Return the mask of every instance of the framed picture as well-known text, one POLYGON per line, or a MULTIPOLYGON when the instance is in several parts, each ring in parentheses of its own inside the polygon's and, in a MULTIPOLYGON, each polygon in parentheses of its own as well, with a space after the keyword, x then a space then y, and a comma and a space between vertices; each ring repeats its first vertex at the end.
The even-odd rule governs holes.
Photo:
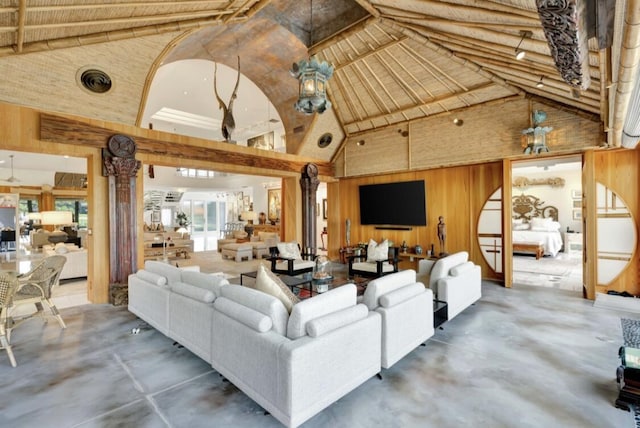
POLYGON ((276 222, 280 220, 281 206, 281 189, 268 189, 268 210, 267 217, 269 221, 276 222))
POLYGON ((329 218, 327 216, 327 199, 323 199, 323 219, 327 220, 325 219, 329 218))
POLYGON ((243 197, 243 211, 248 211, 250 207, 250 198, 248 195, 243 197))
POLYGON ((571 191, 571 195, 572 199, 582 199, 582 191, 580 190, 575 190, 575 189, 571 191))
POLYGON ((580 209, 574 209, 573 212, 573 220, 581 220, 582 218, 582 210, 580 209))
POLYGON ((582 201, 580 200, 573 200, 573 208, 582 208, 582 201))
POLYGON ((247 146, 265 150, 274 150, 274 132, 272 131, 265 134, 251 138, 247 139, 247 146))
POLYGON ((161 221, 161 212, 159 211, 152 211, 151 220, 153 223, 157 223, 161 221))

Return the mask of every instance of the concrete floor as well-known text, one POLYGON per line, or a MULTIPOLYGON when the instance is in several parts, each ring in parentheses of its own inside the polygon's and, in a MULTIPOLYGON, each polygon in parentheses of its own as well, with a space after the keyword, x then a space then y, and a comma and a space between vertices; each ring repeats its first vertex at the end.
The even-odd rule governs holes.
MULTIPOLYGON (((632 414, 615 408, 617 352, 622 340, 620 317, 635 318, 632 314, 594 307, 591 301, 582 299, 579 293, 527 286, 510 289, 485 281, 482 300, 447 323, 430 340, 383 373, 383 381, 374 377, 307 422, 303 427, 599 427, 635 427, 632 414)), ((11 338, 19 367, 12 369, 4 352, 0 350, 0 427, 276 427, 281 425, 230 383, 223 380, 207 363, 180 347, 124 309, 107 305, 84 305, 61 310, 68 327, 62 331, 54 320, 45 325, 38 319, 28 321, 15 330, 11 338), (130 334, 135 327, 142 327, 139 335, 130 334)))

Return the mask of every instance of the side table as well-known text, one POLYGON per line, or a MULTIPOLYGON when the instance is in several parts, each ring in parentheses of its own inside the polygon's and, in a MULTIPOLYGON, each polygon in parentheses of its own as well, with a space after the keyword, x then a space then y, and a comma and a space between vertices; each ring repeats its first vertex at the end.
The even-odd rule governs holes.
POLYGON ((448 320, 448 307, 447 302, 438 300, 433 300, 433 306, 434 318, 433 316, 434 329, 436 329, 442 325, 442 324, 448 320))

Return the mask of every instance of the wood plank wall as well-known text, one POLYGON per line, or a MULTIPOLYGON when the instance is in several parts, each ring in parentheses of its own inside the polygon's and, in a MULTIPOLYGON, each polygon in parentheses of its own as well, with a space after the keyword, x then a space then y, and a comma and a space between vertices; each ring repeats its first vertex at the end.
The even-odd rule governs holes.
POLYGON ((543 110, 548 116, 542 125, 554 128, 547 135, 547 144, 553 154, 569 153, 601 145, 606 138, 598 117, 583 117, 567 111, 527 99, 517 99, 512 101, 491 103, 467 109, 456 117, 464 121, 462 126, 457 126, 452 123, 453 115, 442 115, 409 122, 409 126, 395 125, 348 137, 334 160, 338 177, 349 177, 461 165, 493 162, 508 158, 522 157, 522 130, 531 127, 530 117, 533 110, 543 110))
POLYGON ((433 242, 438 252, 437 224, 439 216, 443 216, 447 225, 447 235, 446 248, 447 252, 468 251, 471 259, 482 267, 483 277, 497 279, 497 275, 489 268, 481 254, 477 239, 477 223, 480 211, 489 197, 502 183, 502 162, 455 167, 353 178, 346 178, 328 186, 328 203, 330 215, 338 211, 340 221, 331 220, 328 225, 329 231, 329 256, 333 259, 338 259, 340 246, 345 246, 346 219, 351 219, 351 241, 352 245, 373 239, 379 242, 383 239, 391 240, 399 247, 404 240, 410 246, 414 246, 418 243, 428 250, 433 242), (410 180, 424 180, 426 184, 427 226, 412 227, 411 231, 383 230, 376 230, 374 226, 360 224, 359 185, 386 183, 410 180))

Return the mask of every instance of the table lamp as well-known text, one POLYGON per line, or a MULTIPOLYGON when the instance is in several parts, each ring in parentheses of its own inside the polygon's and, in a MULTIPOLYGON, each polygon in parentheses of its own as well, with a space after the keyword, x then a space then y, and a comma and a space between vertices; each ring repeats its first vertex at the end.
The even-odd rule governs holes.
POLYGON ((73 220, 72 212, 68 211, 43 211, 41 214, 41 225, 50 225, 54 226, 54 230, 50 234, 48 240, 53 244, 66 241, 68 237, 67 233, 62 230, 58 229, 61 226, 71 224, 73 220))
POLYGON ((253 223, 258 217, 256 212, 249 210, 251 211, 246 211, 242 212, 241 216, 241 220, 246 221, 247 221, 247 223, 244 228, 245 232, 247 232, 249 240, 254 230, 253 223))

